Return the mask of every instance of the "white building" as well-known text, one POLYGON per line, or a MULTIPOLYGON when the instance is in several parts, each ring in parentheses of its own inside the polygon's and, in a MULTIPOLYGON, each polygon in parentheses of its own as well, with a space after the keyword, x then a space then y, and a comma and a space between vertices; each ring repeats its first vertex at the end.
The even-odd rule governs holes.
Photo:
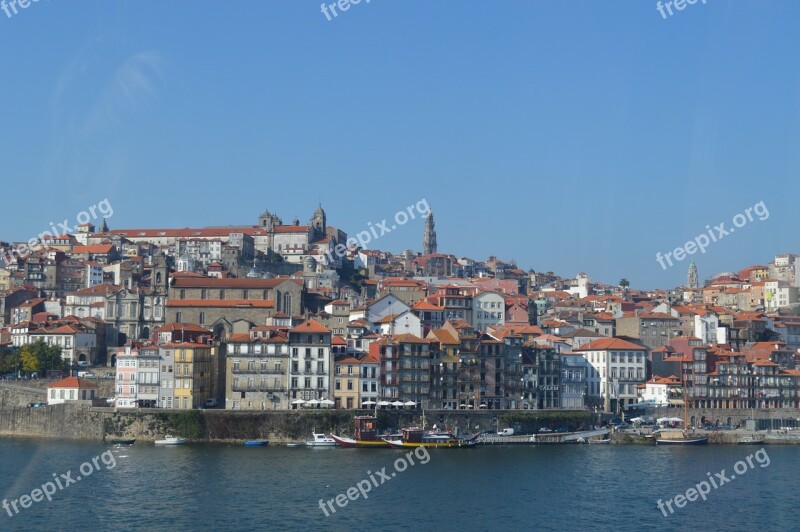
POLYGON ((586 273, 581 272, 576 277, 574 281, 572 280, 569 281, 569 287, 565 291, 570 294, 576 295, 580 298, 584 298, 588 296, 589 291, 590 279, 586 273))
POLYGON ((105 320, 106 314, 106 305, 107 297, 123 289, 121 285, 98 284, 67 294, 64 312, 67 316, 75 316, 79 318, 88 317, 94 317, 105 320))
POLYGON ((289 369, 289 398, 290 402, 300 399, 308 401, 314 399, 318 400, 329 399, 332 394, 332 384, 333 360, 331 347, 332 337, 330 330, 314 320, 308 320, 289 330, 289 346, 290 350, 289 369))
MULTIPOLYGON (((410 307, 396 296, 390 293, 366 306, 365 319, 372 324, 376 324, 385 318, 390 315, 399 315, 410 310, 410 307)), ((358 316, 351 311, 350 320, 358 319, 358 316)))
POLYGON ((644 384, 644 388, 640 397, 642 402, 650 403, 656 406, 667 406, 674 404, 675 398, 679 396, 682 385, 680 379, 672 375, 668 377, 661 377, 655 376, 644 384))
POLYGON ((423 328, 421 320, 417 315, 410 311, 406 311, 398 315, 389 315, 379 322, 379 331, 381 334, 388 335, 413 334, 414 336, 423 337, 423 328))
POLYGON ((505 325, 505 300, 501 294, 491 291, 486 291, 477 295, 472 298, 472 324, 475 329, 480 331, 484 331, 490 326, 505 325))
POLYGON ((713 344, 718 342, 719 336, 719 319, 717 315, 708 311, 697 311, 694 315, 694 332, 692 336, 700 339, 703 344, 713 344))
POLYGON ((764 284, 764 289, 765 307, 766 311, 776 310, 780 308, 790 307, 798 302, 798 288, 790 285, 787 281, 773 280, 766 280, 764 284))
POLYGON ((47 401, 48 405, 62 404, 67 402, 90 401, 96 398, 98 386, 94 383, 85 379, 74 377, 69 377, 52 384, 47 387, 47 401))
POLYGON ((50 329, 36 329, 21 337, 21 346, 41 340, 48 345, 60 346, 62 350, 62 359, 71 364, 75 364, 79 361, 87 361, 93 363, 97 349, 97 338, 95 332, 87 332, 84 328, 77 325, 62 325, 62 326, 50 329))
MULTIPOLYGON (((360 367, 361 371, 360 381, 361 389, 360 398, 362 405, 364 401, 373 401, 376 403, 379 401, 380 373, 379 374, 380 362, 370 355, 366 355, 361 361, 360 367)), ((365 408, 371 408, 376 405, 371 404, 362 406, 365 408)))
POLYGON ((646 348, 618 338, 602 338, 573 351, 585 357, 590 366, 587 378, 589 396, 602 401, 605 411, 615 411, 620 410, 622 406, 628 405, 636 402, 638 397, 636 386, 645 382, 647 352, 646 348))
POLYGON ((95 262, 86 262, 86 280, 84 288, 90 288, 94 286, 103 284, 104 278, 104 267, 102 264, 95 262))

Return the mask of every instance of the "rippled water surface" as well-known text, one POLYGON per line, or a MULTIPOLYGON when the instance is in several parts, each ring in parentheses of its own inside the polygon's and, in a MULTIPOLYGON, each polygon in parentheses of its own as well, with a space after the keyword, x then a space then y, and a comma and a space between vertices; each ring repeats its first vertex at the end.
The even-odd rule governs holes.
POLYGON ((756 459, 743 475, 734 475, 733 466, 761 448, 740 446, 670 447, 572 445, 568 446, 489 447, 461 450, 430 450, 428 457, 412 456, 415 465, 407 465, 401 451, 348 449, 254 448, 215 444, 162 448, 147 444, 114 448, 98 444, 26 439, 0 439, 0 492, 10 502, 69 471, 73 480, 80 475, 81 465, 92 474, 56 492, 51 503, 44 499, 10 517, 5 509, 0 516, 0 530, 262 530, 343 529, 532 530, 640 530, 655 527, 695 530, 798 530, 797 506, 800 472, 799 447, 765 447, 770 464, 762 468, 756 459), (670 499, 723 470, 733 480, 708 494, 707 501, 690 502, 665 519, 656 501, 670 499), (371 485, 369 494, 337 507, 334 499, 361 481, 371 485), (334 500, 327 518, 318 504, 320 500, 334 500), (389 477, 382 485, 379 470, 389 477), (100 456, 97 469, 90 462, 100 456), (368 472, 379 485, 370 482, 368 472))

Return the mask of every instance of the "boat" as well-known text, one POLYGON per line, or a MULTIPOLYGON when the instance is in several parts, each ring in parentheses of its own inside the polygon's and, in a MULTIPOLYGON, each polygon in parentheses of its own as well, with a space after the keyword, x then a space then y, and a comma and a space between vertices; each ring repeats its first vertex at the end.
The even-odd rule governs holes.
POLYGON ((708 437, 704 436, 694 435, 684 430, 661 430, 655 440, 657 445, 704 445, 708 443, 708 437))
POLYGON ((477 440, 478 434, 471 435, 465 438, 459 438, 449 432, 425 432, 422 428, 416 427, 402 429, 401 434, 399 439, 383 438, 391 448, 400 449, 421 447, 464 448, 472 447, 478 444, 477 440))
POLYGON ((106 442, 112 445, 134 445, 136 440, 134 439, 111 439, 106 442))
POLYGON ((318 433, 312 432, 312 440, 307 440, 305 445, 311 447, 332 447, 337 445, 337 442, 333 439, 327 436, 323 433, 318 433))
POLYGON ((269 442, 268 440, 261 439, 257 440, 245 440, 244 442, 244 446, 253 447, 262 446, 266 446, 270 443, 269 442))
POLYGON ((689 374, 686 370, 686 364, 681 364, 682 374, 680 379, 683 384, 683 419, 677 418, 665 421, 671 425, 682 423, 682 428, 662 428, 656 433, 654 430, 654 437, 656 445, 706 445, 708 442, 708 437, 695 434, 693 430, 689 432, 688 411, 688 405, 694 395, 693 385, 688 391, 686 388, 686 383, 694 383, 694 379, 688 378, 689 374))
POLYGON ((610 444, 610 440, 608 439, 590 439, 586 442, 589 444, 610 444))
POLYGON ((305 447, 306 445, 306 443, 302 442, 291 442, 286 444, 287 447, 297 448, 298 447, 305 447))
POLYGON ((167 446, 182 445, 186 443, 185 438, 177 437, 167 434, 163 440, 156 440, 154 445, 162 445, 167 446))
POLYGON ((746 436, 738 440, 736 444, 745 445, 752 444, 759 445, 764 443, 764 438, 754 435, 750 436, 746 436))
POLYGON ((377 416, 367 415, 364 416, 356 416, 354 420, 355 424, 355 430, 353 438, 343 437, 332 434, 329 435, 338 445, 344 448, 390 448, 385 439, 396 439, 401 435, 397 434, 386 434, 378 435, 377 430, 377 416))

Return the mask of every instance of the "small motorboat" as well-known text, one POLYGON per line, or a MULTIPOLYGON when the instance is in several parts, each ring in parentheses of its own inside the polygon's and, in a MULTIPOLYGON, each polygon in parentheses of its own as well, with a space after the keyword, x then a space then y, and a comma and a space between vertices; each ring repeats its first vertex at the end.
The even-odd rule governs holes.
POLYGON ((295 448, 301 447, 305 447, 306 445, 306 443, 300 442, 293 442, 285 444, 287 445, 285 446, 295 448))
POLYGON ((134 445, 136 440, 134 439, 111 439, 106 442, 112 445, 134 445))
POLYGON ((338 445, 335 440, 327 436, 323 433, 318 433, 312 432, 312 439, 306 441, 306 446, 313 447, 330 447, 338 445))
POLYGON ((269 442, 268 440, 260 439, 258 440, 245 440, 244 442, 244 446, 253 447, 266 446, 270 443, 269 442))
POLYGON ((186 443, 185 438, 177 437, 167 434, 163 440, 155 440, 155 445, 171 446, 178 445, 182 445, 186 443))

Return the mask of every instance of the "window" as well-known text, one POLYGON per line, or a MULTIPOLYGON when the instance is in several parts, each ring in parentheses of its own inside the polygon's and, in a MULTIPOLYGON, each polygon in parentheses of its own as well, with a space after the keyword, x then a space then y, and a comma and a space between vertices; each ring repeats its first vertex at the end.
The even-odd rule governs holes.
POLYGON ((205 314, 204 312, 200 312, 199 315, 199 324, 205 324, 205 314))

